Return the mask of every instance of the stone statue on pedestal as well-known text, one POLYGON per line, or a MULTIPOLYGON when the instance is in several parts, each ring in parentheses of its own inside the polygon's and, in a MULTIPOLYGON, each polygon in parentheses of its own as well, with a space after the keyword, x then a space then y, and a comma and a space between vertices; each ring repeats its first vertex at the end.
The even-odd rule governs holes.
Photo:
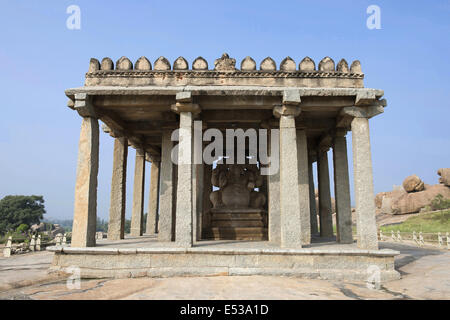
POLYGON ((254 189, 261 187, 263 183, 263 179, 256 164, 218 164, 216 168, 212 171, 212 176, 211 181, 214 186, 219 188, 219 190, 213 191, 210 195, 210 199, 213 205, 213 208, 234 209, 246 209, 251 208, 258 209, 262 209, 266 201, 265 195, 254 189))

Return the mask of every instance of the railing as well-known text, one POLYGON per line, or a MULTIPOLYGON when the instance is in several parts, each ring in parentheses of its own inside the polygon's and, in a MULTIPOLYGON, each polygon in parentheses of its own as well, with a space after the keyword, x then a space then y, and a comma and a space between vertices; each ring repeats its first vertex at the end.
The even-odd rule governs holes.
POLYGON ((450 235, 448 231, 444 234, 440 232, 436 233, 427 233, 412 231, 414 232, 400 232, 398 229, 395 233, 392 229, 390 233, 385 233, 381 230, 379 230, 378 235, 379 241, 405 242, 403 241, 416 243, 417 246, 422 247, 426 244, 437 246, 440 248, 446 248, 450 251, 450 235))
POLYGON ((13 239, 13 237, 9 236, 3 249, 3 257, 9 257, 13 254, 17 254, 29 252, 45 250, 46 246, 57 245, 68 245, 70 242, 70 234, 63 233, 65 234, 58 233, 54 239, 46 240, 48 241, 43 240, 40 234, 36 235, 27 236, 23 237, 22 235, 19 239, 13 239), (19 240, 24 241, 17 244, 13 243, 13 240, 19 240))

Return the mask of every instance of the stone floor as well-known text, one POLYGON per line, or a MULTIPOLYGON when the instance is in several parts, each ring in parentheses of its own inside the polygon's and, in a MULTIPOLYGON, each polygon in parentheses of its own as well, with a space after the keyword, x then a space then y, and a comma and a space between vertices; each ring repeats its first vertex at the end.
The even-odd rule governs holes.
MULTIPOLYGON (((127 235, 125 239, 113 241, 105 239, 97 240, 96 247, 103 248, 156 248, 177 247, 176 242, 157 242, 155 236, 145 235, 141 237, 132 237, 127 235)), ((276 249, 281 247, 267 241, 253 241, 231 240, 204 240, 193 243, 195 248, 229 249, 276 249)), ((314 237, 313 242, 309 245, 303 246, 302 249, 340 250, 345 249, 353 249, 358 250, 356 243, 350 244, 337 244, 335 238, 324 238, 314 237)))
MULTIPOLYGON (((402 253, 396 257, 396 268, 402 275, 402 279, 386 283, 378 290, 367 288, 365 283, 304 279, 285 277, 262 276, 166 278, 148 278, 97 280, 82 280, 80 289, 69 290, 63 278, 49 277, 46 272, 51 263, 53 254, 49 252, 41 252, 14 256, 10 258, 0 258, 0 299, 168 299, 450 299, 450 251, 427 248, 420 248, 404 244, 382 242, 379 247, 397 250, 402 253)), ((132 245, 133 239, 125 240, 124 245, 132 245)))

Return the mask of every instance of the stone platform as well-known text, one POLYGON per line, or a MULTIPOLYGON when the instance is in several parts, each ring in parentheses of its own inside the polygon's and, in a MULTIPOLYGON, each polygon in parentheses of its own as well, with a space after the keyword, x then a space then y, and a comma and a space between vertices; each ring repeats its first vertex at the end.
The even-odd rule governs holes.
POLYGON ((294 249, 281 248, 266 241, 199 241, 191 248, 177 247, 175 243, 157 242, 155 238, 147 236, 116 241, 100 240, 97 247, 87 248, 77 248, 54 246, 46 249, 56 254, 49 272, 64 272, 67 267, 79 267, 83 278, 118 278, 141 277, 198 276, 278 275, 320 279, 365 281, 378 270, 381 282, 399 279, 400 275, 394 268, 394 257, 400 253, 389 249, 377 250, 362 250, 357 248, 355 244, 346 245, 332 244, 328 242, 316 243, 304 248, 294 249))

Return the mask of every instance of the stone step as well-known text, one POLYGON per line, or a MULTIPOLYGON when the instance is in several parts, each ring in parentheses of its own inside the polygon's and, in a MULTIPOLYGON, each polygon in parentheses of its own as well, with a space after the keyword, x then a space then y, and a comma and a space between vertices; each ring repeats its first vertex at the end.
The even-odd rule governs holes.
POLYGON ((259 220, 213 220, 211 224, 212 224, 212 227, 233 227, 237 228, 242 227, 264 227, 263 221, 261 219, 259 220))
POLYGON ((205 231, 204 238, 208 239, 219 240, 267 240, 267 228, 257 227, 213 227, 205 231))
POLYGON ((257 213, 215 213, 211 216, 213 221, 230 220, 235 220, 233 221, 240 220, 257 220, 262 221, 263 217, 261 214, 257 213))

